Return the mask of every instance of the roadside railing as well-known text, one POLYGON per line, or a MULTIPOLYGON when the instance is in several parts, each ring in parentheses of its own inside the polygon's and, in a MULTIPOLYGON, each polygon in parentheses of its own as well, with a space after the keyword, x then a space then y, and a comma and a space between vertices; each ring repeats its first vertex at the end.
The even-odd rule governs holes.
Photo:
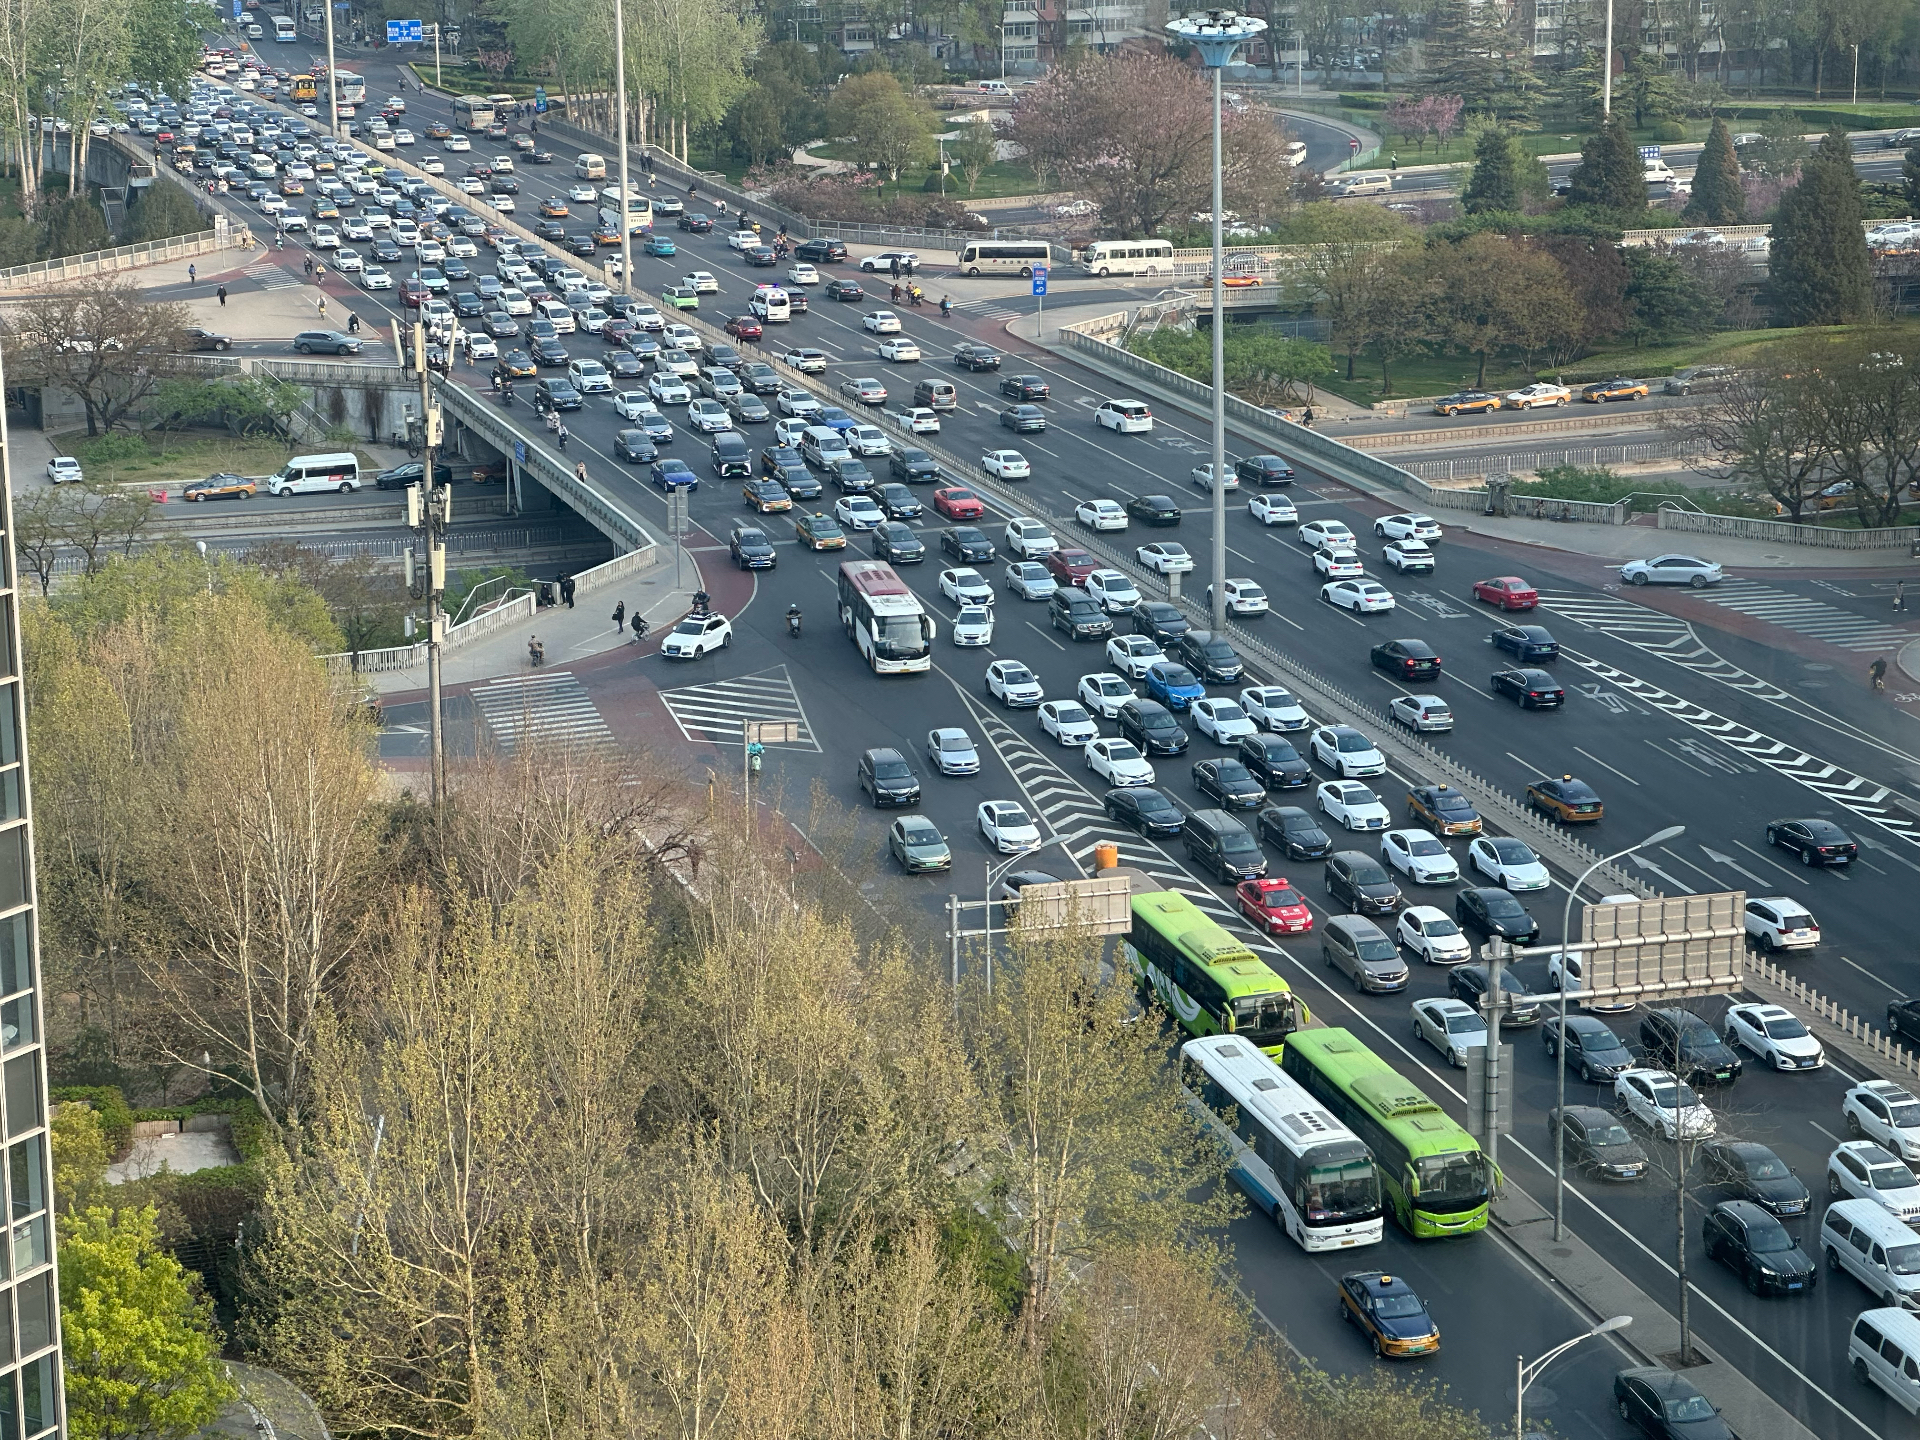
POLYGON ((190 259, 237 245, 240 236, 249 234, 243 227, 224 231, 213 230, 80 254, 0 270, 0 291, 47 288, 95 275, 114 273, 178 259, 190 259))
POLYGON ((1836 550, 1858 550, 1913 549, 1920 541, 1920 526, 1903 526, 1872 529, 1850 529, 1797 524, 1790 522, 1698 513, 1664 505, 1655 514, 1658 529, 1706 535, 1759 540, 1836 550))

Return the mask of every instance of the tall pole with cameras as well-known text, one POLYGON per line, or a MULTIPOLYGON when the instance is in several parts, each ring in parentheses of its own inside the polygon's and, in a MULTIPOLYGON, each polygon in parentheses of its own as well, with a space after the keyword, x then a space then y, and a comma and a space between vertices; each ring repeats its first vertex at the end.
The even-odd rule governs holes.
POLYGON ((614 41, 616 49, 616 93, 618 115, 617 128, 620 177, 620 220, 622 267, 620 288, 623 295, 631 295, 633 266, 630 219, 628 111, 625 72, 625 38, 622 0, 614 0, 614 41))
POLYGON ((1168 32, 1198 49, 1203 65, 1212 75, 1212 455, 1212 552, 1211 621, 1215 634, 1223 632, 1226 615, 1226 586, 1224 347, 1222 115, 1222 72, 1240 46, 1267 30, 1266 22, 1221 9, 1196 12, 1166 25, 1168 32))
POLYGON ((428 603, 427 661, 428 665, 431 800, 436 818, 440 816, 446 795, 442 715, 442 647, 446 622, 441 607, 445 581, 445 529, 450 519, 451 488, 436 484, 436 455, 441 439, 441 411, 433 398, 424 323, 416 319, 413 331, 413 361, 419 381, 419 433, 422 446, 423 471, 420 483, 408 489, 408 524, 423 536, 424 566, 418 565, 413 549, 408 549, 409 588, 422 592, 428 603))
MULTIPOLYGON (((1566 1028, 1569 982, 1571 909, 1579 890, 1598 868, 1646 848, 1672 840, 1685 832, 1685 826, 1672 826, 1657 832, 1635 845, 1595 861, 1569 888, 1563 912, 1559 1010, 1555 1054, 1557 1073, 1556 1087, 1555 1170, 1554 1241, 1562 1240, 1564 1233, 1565 1138, 1564 1117, 1566 1093, 1566 1028)), ((1583 960, 1580 968, 1584 979, 1589 967, 1583 960)))

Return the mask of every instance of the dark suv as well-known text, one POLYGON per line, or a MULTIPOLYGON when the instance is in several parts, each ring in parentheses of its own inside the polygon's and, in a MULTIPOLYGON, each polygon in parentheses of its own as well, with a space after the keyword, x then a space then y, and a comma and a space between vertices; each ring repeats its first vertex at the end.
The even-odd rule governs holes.
POLYGON ((902 754, 893 748, 872 748, 864 752, 858 765, 858 782, 876 808, 896 807, 917 804, 921 797, 920 783, 902 754))
POLYGON ((1167 708, 1152 700, 1136 699, 1122 705, 1117 718, 1120 733, 1146 755, 1178 755, 1188 748, 1190 737, 1167 708))
POLYGON ((1654 1063, 1672 1071, 1687 1084, 1729 1084, 1741 1075, 1744 1063, 1703 1018, 1689 1011, 1677 1008, 1648 1010, 1641 1018, 1640 1037, 1654 1063))
POLYGON ((1328 858, 1325 867, 1325 881, 1329 896, 1359 914, 1392 915, 1402 902, 1402 893, 1378 860, 1362 851, 1340 851, 1328 858))
MULTIPOLYGON (((1540 1002, 1510 969, 1502 968, 1501 989, 1509 998, 1501 1019, 1504 1025, 1532 1025, 1540 1020, 1540 1002)), ((1479 1010, 1489 986, 1489 967, 1484 964, 1473 963, 1457 966, 1448 972, 1447 986, 1450 994, 1479 1010)))
POLYGON ((1113 628, 1112 620, 1084 590, 1064 587, 1055 591, 1049 602, 1049 620, 1053 628, 1068 634, 1072 640, 1098 639, 1111 635, 1113 628))
POLYGON ((1242 739, 1236 753, 1251 774, 1271 791, 1305 787, 1311 778, 1310 766, 1288 740, 1278 736, 1254 735, 1242 739))
POLYGON ((849 252, 844 242, 833 239, 814 239, 799 243, 794 252, 796 261, 815 263, 836 263, 847 260, 849 252))
POLYGON ((1204 682, 1222 684, 1239 680, 1244 672, 1244 664, 1238 655, 1224 639, 1215 637, 1211 632, 1191 630, 1176 638, 1167 651, 1170 657, 1184 663, 1198 674, 1204 682))

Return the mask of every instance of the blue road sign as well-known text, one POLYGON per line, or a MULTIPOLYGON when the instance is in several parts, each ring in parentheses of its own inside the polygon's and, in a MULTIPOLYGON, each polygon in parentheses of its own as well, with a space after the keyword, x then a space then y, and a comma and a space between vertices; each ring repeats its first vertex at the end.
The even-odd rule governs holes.
POLYGON ((1044 296, 1047 292, 1047 286, 1049 271, 1049 267, 1043 265, 1033 267, 1032 276, 1032 295, 1037 296, 1044 296))
POLYGON ((527 458, 527 448, 524 440, 516 439, 514 443, 514 457, 517 464, 525 465, 527 458))
POLYGON ((243 13, 243 7, 242 0, 233 0, 232 7, 232 12, 233 18, 237 20, 241 18, 243 13))
POLYGON ((1656 145, 1639 146, 1639 154, 1643 161, 1661 159, 1661 147, 1656 145))
POLYGON ((548 108, 548 96, 543 86, 536 86, 534 94, 535 112, 541 114, 547 113, 548 108))
POLYGON ((423 41, 423 22, 417 19, 411 20, 390 20, 386 20, 386 37, 389 44, 410 42, 418 43, 423 41))

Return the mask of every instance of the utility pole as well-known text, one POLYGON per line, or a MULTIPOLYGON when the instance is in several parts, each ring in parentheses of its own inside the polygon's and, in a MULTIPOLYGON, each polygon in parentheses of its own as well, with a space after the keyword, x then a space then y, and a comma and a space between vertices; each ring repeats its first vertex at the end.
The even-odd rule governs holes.
POLYGON ((327 125, 329 133, 337 139, 339 135, 337 68, 335 60, 333 0, 321 0, 324 19, 327 52, 328 88, 328 106, 327 125))
POLYGON ((446 782, 442 714, 442 648, 446 622, 440 606, 446 577, 444 532, 450 520, 451 490, 436 483, 436 455, 440 444, 442 416, 431 392, 431 372, 427 369, 424 321, 416 318, 413 331, 413 360, 419 380, 419 420, 424 466, 421 484, 409 488, 408 524, 424 538, 424 566, 413 548, 408 550, 407 576, 410 593, 428 600, 428 662, 431 799, 437 820, 445 803, 446 782))
POLYGON ((1500 1069, 1501 1015, 1504 1007, 1503 974, 1507 947, 1502 941, 1491 940, 1484 949, 1488 959, 1488 1036, 1485 1060, 1483 1093, 1485 1134, 1483 1148, 1494 1176, 1498 1174, 1498 1133, 1501 1116, 1502 1093, 1507 1082, 1500 1069))
POLYGON ((628 113, 625 74, 625 45, 622 0, 614 0, 620 189, 620 228, 622 261, 621 288, 622 295, 631 295, 633 266, 629 209, 629 154, 628 113))

